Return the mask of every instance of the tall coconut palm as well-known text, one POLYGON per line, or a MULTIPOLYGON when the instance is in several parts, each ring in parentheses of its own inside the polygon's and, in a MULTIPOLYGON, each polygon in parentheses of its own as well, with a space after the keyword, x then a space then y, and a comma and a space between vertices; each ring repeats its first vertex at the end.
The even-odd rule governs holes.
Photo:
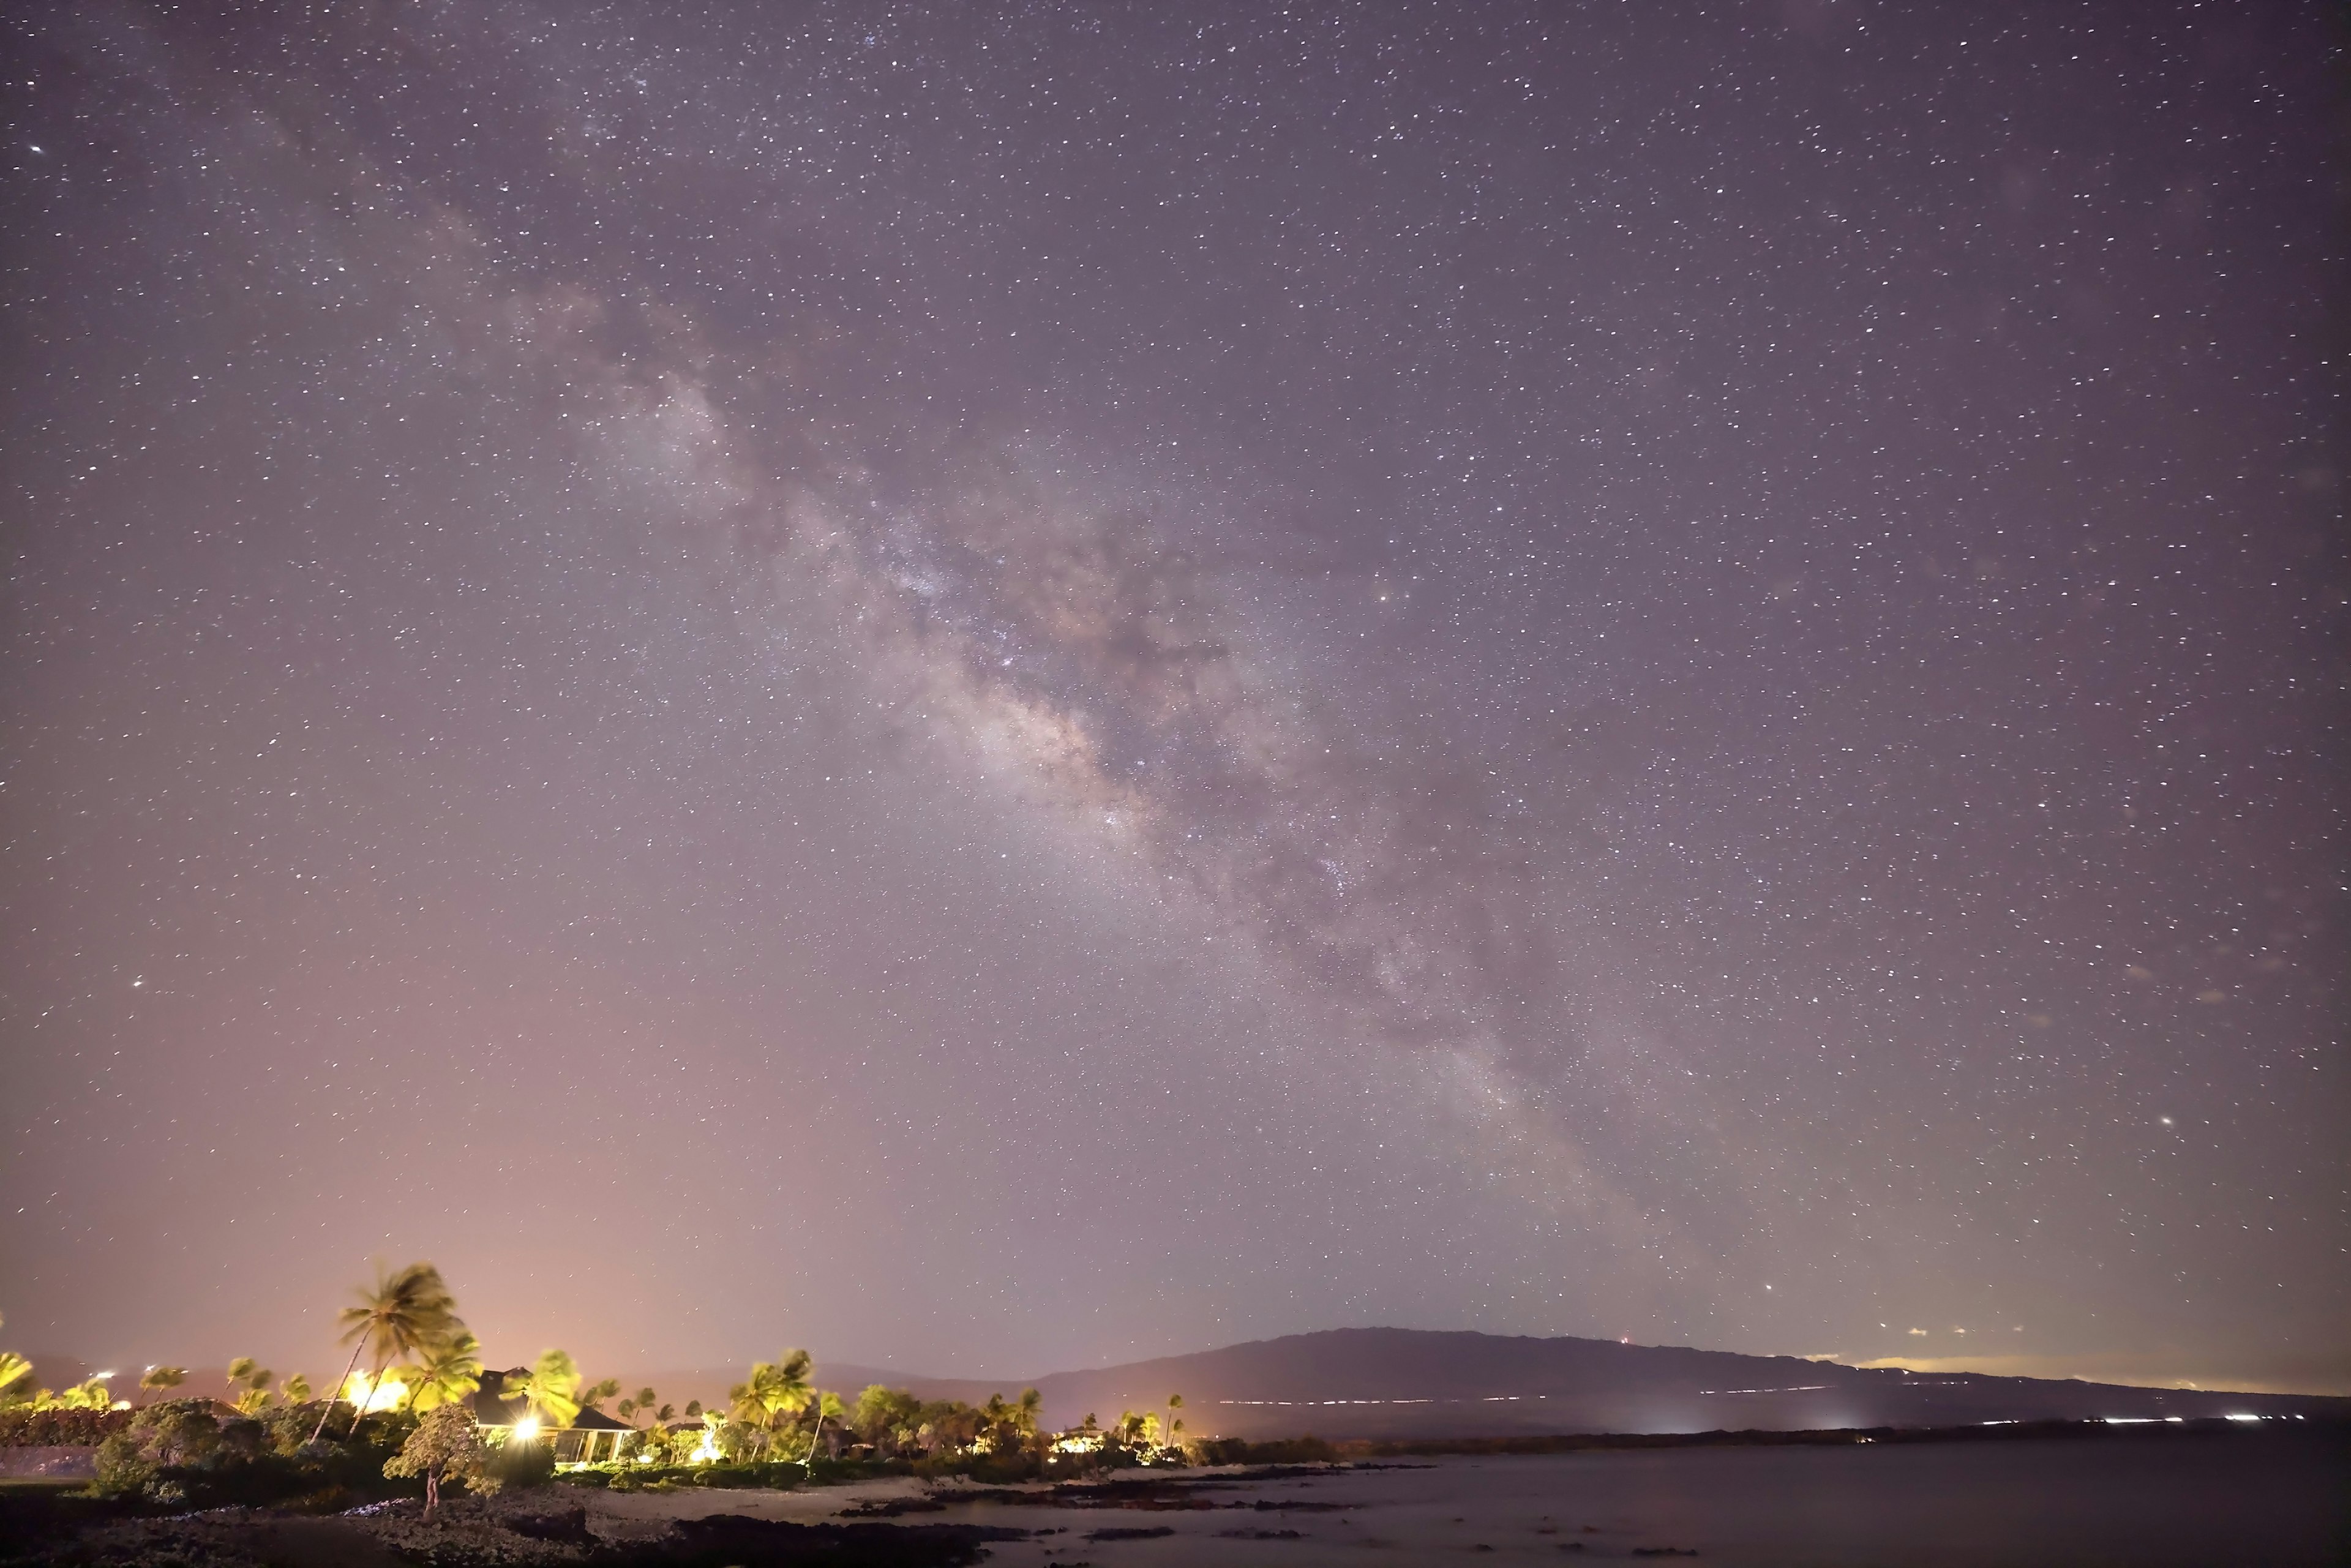
POLYGON ((817 1420, 811 1436, 806 1461, 812 1466, 827 1419, 838 1421, 845 1415, 846 1407, 839 1395, 831 1391, 820 1391, 813 1395, 812 1402, 817 1413, 817 1420))
POLYGON ((281 1391, 286 1404, 289 1406, 298 1406, 308 1403, 312 1394, 312 1388, 306 1375, 298 1373, 287 1377, 281 1385, 281 1391))
POLYGON ((26 1393, 22 1386, 30 1380, 35 1367, 30 1361, 17 1353, 0 1351, 0 1404, 19 1402, 26 1393))
MULTIPOLYGON (((375 1351, 376 1377, 396 1355, 411 1354, 450 1339, 464 1329, 455 1312, 454 1299, 435 1267, 421 1260, 388 1275, 380 1270, 373 1290, 363 1287, 357 1291, 357 1303, 338 1314, 343 1339, 354 1347, 340 1387, 346 1385, 363 1352, 375 1351)), ((335 1402, 330 1395, 312 1440, 321 1436, 335 1402)), ((352 1429, 355 1433, 367 1401, 356 1400, 352 1429)))
POLYGON ((233 1404, 238 1396, 240 1389, 258 1368, 257 1360, 248 1356, 240 1356, 234 1359, 227 1364, 225 1401, 233 1404))
POLYGON ((765 1450, 778 1415, 797 1416, 807 1407, 813 1394, 809 1381, 813 1360, 804 1348, 789 1350, 778 1364, 756 1363, 747 1388, 753 1402, 759 1407, 762 1431, 761 1452, 765 1450))
POLYGON ((1010 1423, 1012 1406, 1003 1397, 999 1392, 991 1392, 989 1397, 977 1412, 979 1431, 975 1437, 984 1437, 989 1453, 1000 1451, 1010 1423))
POLYGON ((474 1334, 461 1330, 441 1344, 428 1347, 410 1371, 411 1409, 421 1415, 439 1406, 464 1401, 479 1388, 482 1367, 478 1343, 474 1334))
POLYGON ((140 1385, 142 1392, 153 1396, 183 1385, 187 1375, 184 1368, 158 1365, 147 1368, 141 1377, 140 1385))
POLYGON ((1184 1400, 1180 1394, 1171 1393, 1166 1401, 1167 1416, 1165 1427, 1165 1441, 1171 1447, 1176 1444, 1181 1424, 1176 1417, 1176 1412, 1183 1407, 1184 1400))

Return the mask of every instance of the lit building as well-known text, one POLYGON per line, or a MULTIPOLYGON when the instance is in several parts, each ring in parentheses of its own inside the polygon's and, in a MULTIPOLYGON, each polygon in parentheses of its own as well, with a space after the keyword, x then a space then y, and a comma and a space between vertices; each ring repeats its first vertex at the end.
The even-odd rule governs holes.
POLYGON ((493 1446, 515 1439, 548 1441, 558 1465, 590 1464, 616 1460, 625 1437, 637 1428, 600 1410, 581 1407, 568 1427, 553 1427, 531 1408, 518 1391, 529 1381, 529 1368, 516 1368, 502 1372, 485 1371, 471 1404, 477 1425, 493 1446), (507 1392, 510 1384, 517 1392, 507 1392))

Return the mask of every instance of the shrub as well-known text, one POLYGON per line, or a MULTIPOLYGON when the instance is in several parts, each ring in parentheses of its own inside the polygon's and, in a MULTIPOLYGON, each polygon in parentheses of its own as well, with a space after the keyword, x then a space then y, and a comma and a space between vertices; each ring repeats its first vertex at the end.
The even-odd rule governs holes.
POLYGON ((136 1412, 77 1408, 36 1409, 28 1406, 0 1409, 0 1447, 94 1447, 130 1426, 136 1412))
POLYGON ((1236 1438, 1200 1439, 1185 1444, 1186 1456, 1192 1463, 1205 1465, 1333 1462, 1343 1457, 1331 1443, 1311 1435, 1301 1437, 1255 1442, 1236 1438))
POLYGON ((283 1412, 260 1418, 222 1417, 208 1398, 159 1402, 141 1410, 123 1413, 123 1424, 99 1445, 95 1490, 102 1496, 141 1500, 158 1507, 208 1507, 228 1504, 263 1505, 308 1495, 380 1496, 402 1489, 387 1487, 382 1467, 415 1423, 364 1424, 358 1439, 310 1441, 283 1412))
POLYGON ((522 1490, 543 1486, 551 1479, 556 1470, 552 1448, 547 1442, 507 1442, 491 1450, 484 1475, 500 1486, 522 1490))
POLYGON ((164 1471, 184 1468, 210 1456, 220 1444, 220 1428, 208 1400, 161 1401, 135 1413, 129 1426, 107 1437, 98 1448, 96 1490, 120 1496, 140 1493, 159 1482, 164 1471))

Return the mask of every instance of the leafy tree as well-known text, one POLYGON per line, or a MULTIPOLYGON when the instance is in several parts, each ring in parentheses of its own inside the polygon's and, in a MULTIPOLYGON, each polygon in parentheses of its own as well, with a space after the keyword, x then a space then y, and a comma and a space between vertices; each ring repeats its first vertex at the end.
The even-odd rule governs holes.
MULTIPOLYGON (((421 1415, 446 1406, 459 1405, 479 1389, 482 1368, 478 1343, 472 1333, 460 1330, 440 1344, 429 1346, 410 1371, 411 1409, 421 1415)), ((287 1397, 292 1397, 290 1381, 287 1397)))
POLYGON ((220 1445, 220 1427, 208 1398, 158 1401, 139 1412, 128 1427, 101 1442, 96 1458, 98 1491, 119 1495, 138 1492, 157 1479, 161 1471, 189 1466, 210 1456, 220 1445))
POLYGON ((986 1427, 986 1412, 960 1401, 928 1402, 922 1408, 922 1422, 916 1437, 927 1454, 944 1448, 957 1452, 969 1449, 977 1443, 986 1427))
MULTIPOLYGON (((388 1276, 380 1271, 374 1289, 360 1288, 356 1304, 343 1310, 338 1320, 354 1350, 342 1381, 346 1385, 363 1352, 373 1349, 377 1372, 371 1383, 380 1379, 381 1368, 398 1355, 409 1354, 452 1338, 464 1328, 455 1314, 454 1299, 434 1266, 419 1260, 388 1276)), ((320 1437, 335 1403, 329 1399, 313 1437, 320 1437)), ((359 1401, 351 1427, 355 1434, 366 1402, 359 1401)))
POLYGON ((152 1396, 183 1385, 186 1377, 185 1368, 158 1365, 147 1368, 140 1381, 140 1386, 143 1393, 152 1396))
POLYGON ((923 1403, 910 1393, 877 1384, 867 1386, 859 1396, 846 1418, 850 1427, 885 1458, 893 1457, 902 1449, 914 1445, 923 1424, 923 1403))
POLYGON ((386 1477, 423 1476, 426 1489, 424 1514, 429 1519, 437 1508, 441 1485, 444 1479, 462 1479, 476 1494, 496 1490, 499 1483, 489 1472, 489 1452, 480 1442, 471 1411, 459 1403, 444 1403, 430 1410, 407 1439, 399 1454, 383 1465, 386 1477))

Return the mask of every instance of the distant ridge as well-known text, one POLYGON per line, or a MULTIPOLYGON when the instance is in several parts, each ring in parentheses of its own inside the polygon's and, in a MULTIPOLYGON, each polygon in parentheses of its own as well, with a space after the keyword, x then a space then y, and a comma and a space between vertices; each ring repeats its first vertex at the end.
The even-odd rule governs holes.
POLYGON ((1968 1374, 1861 1369, 1833 1363, 1568 1337, 1541 1338, 1386 1328, 1322 1331, 1013 1383, 911 1376, 860 1367, 820 1365, 820 1382, 852 1392, 864 1381, 885 1381, 931 1397, 978 1400, 1032 1384, 1043 1394, 1045 1422, 1059 1428, 1093 1414, 1108 1422, 1124 1409, 1158 1409, 1171 1392, 1184 1395, 1186 1427, 1197 1436, 1400 1437, 1594 1432, 1642 1433, 1948 1426, 1990 1421, 2189 1418, 2233 1416, 2351 1420, 2351 1398, 2163 1389, 1968 1374))

